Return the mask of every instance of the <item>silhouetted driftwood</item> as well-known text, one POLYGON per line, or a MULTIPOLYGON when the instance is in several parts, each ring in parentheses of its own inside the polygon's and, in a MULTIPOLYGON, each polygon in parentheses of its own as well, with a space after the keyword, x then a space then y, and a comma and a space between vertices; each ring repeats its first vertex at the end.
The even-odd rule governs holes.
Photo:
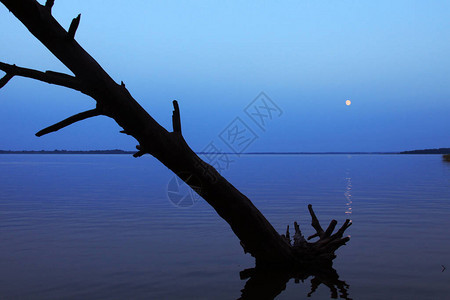
POLYGON ((342 237, 344 231, 351 224, 348 220, 335 234, 331 234, 337 222, 333 220, 327 230, 323 231, 311 207, 309 209, 313 220, 312 225, 316 229, 319 240, 313 243, 306 242, 296 224, 292 243, 288 232, 286 236, 279 235, 273 227, 247 197, 240 192, 217 172, 214 168, 200 159, 188 146, 181 133, 181 124, 178 103, 174 100, 173 125, 173 132, 169 132, 157 123, 132 97, 123 83, 118 85, 102 68, 75 40, 75 34, 80 22, 80 15, 74 19, 67 32, 53 17, 51 11, 55 1, 49 0, 43 6, 34 0, 0 0, 27 28, 32 34, 60 60, 67 68, 73 72, 74 76, 50 71, 42 72, 1 63, 0 67, 6 74, 0 81, 2 87, 15 76, 26 77, 77 90, 93 98, 96 102, 95 109, 78 114, 38 132, 39 136, 57 130, 88 117, 103 115, 112 118, 123 128, 123 132, 135 138, 139 143, 135 157, 150 153, 176 174, 205 199, 230 226, 240 240, 244 250, 256 258, 257 266, 268 265, 297 265, 312 263, 330 264, 336 249, 346 243, 349 238, 342 237))

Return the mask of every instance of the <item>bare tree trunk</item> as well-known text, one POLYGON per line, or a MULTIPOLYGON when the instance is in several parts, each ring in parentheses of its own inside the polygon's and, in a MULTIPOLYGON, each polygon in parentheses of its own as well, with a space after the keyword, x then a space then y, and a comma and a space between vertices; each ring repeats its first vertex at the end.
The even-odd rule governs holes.
POLYGON ((0 81, 0 88, 15 76, 27 77, 77 90, 93 98, 96 102, 96 108, 77 114, 38 132, 37 137, 60 129, 73 123, 93 116, 104 115, 112 118, 124 129, 122 132, 134 137, 139 143, 135 157, 149 153, 156 158, 188 184, 213 207, 216 211, 231 227, 233 231, 240 240, 244 250, 256 258, 257 264, 272 265, 301 264, 311 262, 330 262, 335 257, 334 251, 348 241, 348 237, 342 238, 343 231, 352 224, 347 220, 340 230, 331 235, 337 222, 333 220, 327 230, 323 231, 310 206, 310 212, 313 219, 312 224, 321 240, 314 243, 306 243, 297 225, 293 244, 288 236, 279 235, 273 227, 247 197, 240 192, 224 178, 211 166, 200 159, 186 143, 181 133, 181 126, 178 103, 174 100, 173 125, 173 132, 169 132, 157 123, 133 98, 123 83, 117 84, 102 68, 74 39, 81 16, 74 18, 67 32, 53 17, 51 11, 54 1, 48 0, 44 6, 33 0, 0 0, 27 28, 31 33, 57 57, 75 76, 49 71, 43 72, 0 63, 0 67, 6 74, 0 81))

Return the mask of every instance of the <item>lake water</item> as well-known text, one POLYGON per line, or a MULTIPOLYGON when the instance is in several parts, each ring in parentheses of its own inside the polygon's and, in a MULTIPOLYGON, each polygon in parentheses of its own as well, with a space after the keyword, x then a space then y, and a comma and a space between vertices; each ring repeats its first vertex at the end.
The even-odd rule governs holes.
MULTIPOLYGON (((254 265, 253 259, 245 254, 228 226, 204 200, 192 198, 193 205, 176 206, 173 202, 173 174, 150 156, 135 159, 127 155, 0 155, 0 299, 238 299, 247 280, 240 280, 239 272, 254 265)), ((224 174, 236 187, 249 197, 280 233, 297 219, 306 235, 312 232, 307 206, 311 202, 324 227, 333 217, 341 224, 347 217, 353 220, 353 226, 346 231, 351 237, 350 243, 338 250, 334 265, 340 280, 347 282, 349 297, 355 299, 450 299, 450 165, 438 155, 244 155, 236 159, 224 174)), ((310 291, 311 283, 309 278, 303 282, 290 281, 276 299, 304 299, 310 291)), ((330 299, 330 289, 321 284, 310 298, 330 299)))

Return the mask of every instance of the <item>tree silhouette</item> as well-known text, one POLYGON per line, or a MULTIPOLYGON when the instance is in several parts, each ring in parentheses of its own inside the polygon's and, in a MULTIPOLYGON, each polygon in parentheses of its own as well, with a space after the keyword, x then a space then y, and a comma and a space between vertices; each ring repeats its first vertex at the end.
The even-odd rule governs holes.
POLYGON ((257 267, 300 266, 307 264, 322 265, 330 265, 335 256, 334 252, 348 241, 350 237, 343 237, 343 233, 352 223, 348 220, 333 234, 337 222, 333 220, 326 230, 322 229, 310 204, 308 207, 316 234, 308 238, 318 237, 317 242, 306 242, 296 222, 294 226, 295 232, 291 240, 289 226, 285 235, 280 235, 246 196, 239 191, 216 171, 212 166, 201 160, 187 144, 182 135, 179 106, 177 102, 173 101, 174 109, 172 117, 173 131, 169 132, 155 121, 133 98, 123 83, 117 84, 103 69, 75 40, 76 31, 80 23, 81 15, 74 18, 67 32, 54 18, 51 12, 54 0, 47 0, 44 6, 33 0, 0 0, 53 55, 63 63, 74 75, 49 71, 43 72, 0 62, 0 67, 6 74, 0 81, 0 88, 4 86, 15 76, 26 77, 76 90, 93 98, 96 102, 96 108, 77 114, 40 131, 36 135, 41 136, 61 129, 76 122, 95 116, 103 115, 114 119, 123 129, 122 133, 132 136, 139 143, 135 157, 139 157, 145 154, 151 154, 176 174, 206 200, 229 225, 241 242, 242 247, 255 258, 257 267))

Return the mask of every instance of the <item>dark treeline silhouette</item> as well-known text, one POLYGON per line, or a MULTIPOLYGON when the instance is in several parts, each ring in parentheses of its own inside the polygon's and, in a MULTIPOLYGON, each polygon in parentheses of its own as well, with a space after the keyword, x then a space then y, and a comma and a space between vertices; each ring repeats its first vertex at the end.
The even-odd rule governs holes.
POLYGON ((23 150, 19 151, 9 150, 0 150, 0 154, 133 154, 136 152, 134 151, 126 151, 117 149, 109 150, 84 150, 86 151, 80 150, 60 150, 54 149, 56 150, 23 150))
MULTIPOLYGON (((323 152, 273 152, 275 151, 267 152, 262 151, 260 152, 244 152, 239 155, 322 155, 326 154, 347 155, 365 155, 388 154, 446 154, 450 153, 450 148, 438 148, 434 149, 412 150, 398 152, 335 152, 331 151, 323 152)), ((118 149, 104 150, 72 150, 56 149, 54 150, 0 150, 0 154, 133 154, 136 152, 118 149)), ((198 155, 204 155, 217 154, 214 152, 207 152, 201 151, 199 152, 194 152, 198 155)), ((220 152, 223 154, 227 154, 234 155, 234 152, 220 152)))
POLYGON ((449 154, 450 152, 450 148, 433 148, 435 149, 429 149, 415 150, 403 151, 399 153, 401 154, 449 154))

